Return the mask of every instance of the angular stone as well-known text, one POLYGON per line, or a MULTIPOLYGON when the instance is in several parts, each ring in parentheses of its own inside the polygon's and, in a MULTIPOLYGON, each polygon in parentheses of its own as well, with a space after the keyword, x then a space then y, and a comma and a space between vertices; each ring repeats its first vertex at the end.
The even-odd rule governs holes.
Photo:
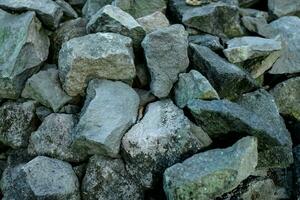
POLYGON ((252 6, 260 1, 258 0, 238 0, 239 2, 239 6, 242 7, 248 7, 252 6))
POLYGON ((80 200, 79 187, 79 183, 77 178, 70 164, 59 160, 48 158, 49 157, 38 156, 29 162, 25 164, 21 164, 14 167, 8 168, 5 171, 1 181, 1 188, 5 199, 24 200, 41 199, 64 200, 68 199, 71 200, 80 200))
POLYGON ((37 71, 42 62, 46 60, 48 55, 49 41, 47 36, 43 30, 40 23, 35 16, 34 12, 29 12, 18 15, 12 15, 4 11, 0 10, 0 69, 1 67, 0 76, 0 98, 9 98, 14 99, 18 98, 26 80, 29 77, 37 71))
POLYGON ((296 78, 291 78, 285 81, 280 83, 273 88, 270 92, 274 97, 276 104, 278 107, 281 114, 292 117, 300 122, 300 94, 299 90, 300 86, 300 77, 294 77, 296 78))
POLYGON ((123 161, 120 159, 113 159, 95 155, 96 156, 91 157, 87 166, 87 168, 82 184, 82 190, 83 200, 93 200, 97 199, 114 200, 142 200, 143 198, 142 190, 139 185, 136 184, 135 180, 132 179, 126 171, 123 161))
POLYGON ((52 110, 44 106, 38 106, 37 108, 36 106, 35 113, 36 115, 39 120, 42 121, 49 115, 53 112, 52 110))
POLYGON ((135 75, 134 57, 131 45, 132 40, 130 38, 114 33, 98 33, 94 34, 91 34, 81 37, 74 38, 63 44, 59 54, 59 75, 62 82, 64 90, 71 96, 84 95, 88 82, 93 79, 98 78, 117 80, 132 80, 135 75))
POLYGON ((70 5, 74 6, 78 6, 83 7, 87 0, 66 0, 70 5))
POLYGON ((224 149, 216 149, 197 154, 189 158, 182 163, 175 164, 164 172, 164 189, 168 199, 173 200, 181 200, 198 199, 205 200, 214 199, 226 192, 230 191, 240 184, 244 180, 254 171, 257 164, 257 140, 253 137, 247 137, 240 140, 231 147, 224 149))
POLYGON ((198 45, 205 46, 209 48, 214 51, 221 50, 225 49, 224 48, 221 44, 220 42, 220 38, 219 37, 207 34, 203 34, 205 35, 195 35, 189 36, 189 43, 193 43, 198 45))
POLYGON ((207 135, 201 128, 196 126, 185 117, 183 111, 174 105, 171 100, 164 100, 149 104, 144 117, 125 134, 122 140, 123 154, 128 172, 138 180, 139 180, 144 187, 151 188, 158 180, 166 168, 184 159, 188 155, 195 153, 199 150, 209 145, 211 141, 207 135))
POLYGON ((189 64, 188 53, 187 54, 188 44, 187 33, 182 25, 177 24, 168 27, 159 29, 149 34, 147 34, 142 43, 147 63, 148 68, 150 72, 151 78, 151 82, 150 86, 152 93, 156 96, 160 98, 168 96, 168 95, 172 88, 174 83, 178 80, 178 74, 185 71, 189 64))
POLYGON ((219 97, 217 93, 214 88, 213 88, 209 82, 202 74, 195 70, 192 70, 188 73, 184 73, 179 75, 179 80, 175 86, 175 101, 177 106, 181 108, 185 107, 188 101, 194 99, 202 99, 204 100, 219 99, 219 97))
POLYGON ((268 0, 268 8, 270 12, 274 15, 278 17, 281 17, 287 15, 300 15, 300 2, 297 0, 284 0, 286 1, 278 0, 268 0))
POLYGON ((159 11, 157 11, 151 14, 137 19, 137 22, 143 27, 147 34, 148 33, 152 32, 160 28, 168 27, 170 25, 169 21, 165 15, 161 12, 159 11))
POLYGON ((88 20, 95 14, 105 6, 111 4, 113 0, 87 0, 83 8, 82 9, 83 16, 88 20))
POLYGON ((74 148, 78 151, 85 151, 89 154, 99 154, 114 157, 118 157, 119 150, 122 136, 131 126, 136 121, 139 103, 139 97, 133 89, 124 83, 105 80, 92 80, 89 84, 85 104, 81 112, 81 116, 79 122, 76 127, 75 134, 74 148))
POLYGON ((20 11, 35 11, 38 17, 44 25, 52 29, 53 29, 57 28, 61 19, 63 15, 63 11, 60 6, 53 1, 51 0, 39 0, 38 2, 34 0, 0 0, 0 8, 3 9, 15 11, 19 12, 20 11))
POLYGON ((28 101, 23 103, 9 102, 4 103, 0 108, 0 141, 4 144, 14 148, 26 147, 28 143, 28 140, 32 131, 36 128, 35 121, 35 106, 32 101, 28 101))
POLYGON ((100 10, 92 16, 88 23, 86 28, 89 33, 102 32, 109 32, 118 33, 122 35, 130 37, 133 41, 133 45, 138 48, 145 35, 145 31, 139 23, 129 14, 125 12, 119 8, 111 5, 106 5, 100 10))
POLYGON ((55 3, 59 5, 63 11, 64 15, 71 18, 78 18, 78 15, 76 11, 72 8, 72 6, 65 1, 63 0, 55 0, 55 3))
POLYGON ((241 94, 257 88, 258 86, 255 80, 246 72, 237 66, 228 62, 212 51, 207 47, 191 44, 190 47, 190 58, 194 67, 202 74, 204 75, 216 90, 221 98, 233 98, 238 96, 241 94))
POLYGON ((72 98, 65 93, 61 87, 58 74, 58 70, 51 68, 45 71, 41 71, 36 74, 35 74, 27 80, 26 84, 22 93, 22 97, 31 99, 35 100, 43 105, 53 109, 54 112, 58 112, 60 108, 68 102, 72 100, 72 98))

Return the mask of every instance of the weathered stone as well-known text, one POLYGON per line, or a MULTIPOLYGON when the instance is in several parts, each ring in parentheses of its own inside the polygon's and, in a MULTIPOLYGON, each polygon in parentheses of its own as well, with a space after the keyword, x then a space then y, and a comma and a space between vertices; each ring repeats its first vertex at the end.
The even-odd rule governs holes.
POLYGON ((37 71, 42 62, 46 60, 48 55, 49 41, 47 36, 43 31, 40 23, 35 16, 34 12, 29 12, 18 15, 12 15, 0 9, 0 69, 1 67, 0 76, 0 98, 10 98, 14 99, 18 98, 23 88, 26 79, 37 71))
POLYGON ((134 90, 124 83, 105 80, 92 80, 89 84, 85 104, 82 110, 80 120, 76 127, 75 135, 74 148, 78 151, 85 151, 89 154, 99 154, 114 157, 118 157, 119 150, 122 136, 131 126, 136 121, 139 102, 139 97, 134 90))
POLYGON ((297 197, 297 199, 300 199, 300 145, 299 145, 295 147, 294 147, 293 151, 295 160, 294 167, 294 176, 295 184, 294 189, 295 197, 297 197))
POLYGON ((125 12, 119 8, 111 5, 106 5, 108 6, 105 6, 100 10, 92 16, 88 23, 86 28, 89 33, 102 32, 109 32, 118 33, 122 35, 130 37, 133 41, 133 45, 136 47, 139 47, 141 42, 143 39, 145 35, 145 31, 139 23, 129 14, 125 12))
POLYGON ((285 81, 280 83, 273 88, 270 92, 273 96, 281 114, 294 118, 300 122, 300 94, 299 90, 300 86, 300 77, 294 77, 296 78, 291 78, 285 81))
POLYGON ((219 99, 219 97, 217 93, 214 88, 213 88, 209 82, 202 74, 195 70, 192 70, 188 73, 184 73, 179 75, 179 80, 175 86, 175 101, 177 106, 181 108, 185 107, 188 101, 194 99, 202 99, 204 100, 219 99))
POLYGON ((156 96, 160 98, 168 96, 169 93, 172 88, 174 83, 178 80, 178 74, 185 71, 189 64, 188 53, 187 54, 188 44, 187 33, 182 25, 176 25, 178 24, 167 27, 159 29, 149 34, 147 34, 142 43, 142 46, 144 50, 148 68, 150 72, 151 78, 151 82, 150 86, 152 93, 156 96))
POLYGON ((156 97, 149 91, 141 89, 135 88, 135 90, 139 96, 140 98, 140 106, 145 106, 149 103, 154 102, 156 99, 156 97))
POLYGON ((165 15, 161 12, 159 11, 157 11, 151 14, 137 19, 137 22, 143 27, 147 34, 148 33, 152 32, 160 28, 168 27, 170 25, 169 21, 165 15))
POLYGON ((225 98, 233 98, 238 96, 243 93, 250 91, 258 87, 255 81, 248 73, 241 69, 237 66, 228 62, 212 51, 207 47, 191 44, 190 47, 190 58, 194 67, 202 74, 203 74, 217 91, 220 97, 225 98))
POLYGON ((84 95, 86 86, 91 79, 100 78, 116 80, 130 80, 134 78, 135 74, 134 57, 131 45, 132 40, 130 38, 114 33, 98 33, 94 34, 91 34, 81 37, 74 38, 63 44, 59 54, 59 72, 60 78, 63 83, 63 87, 70 96, 84 95))
POLYGON ((59 112, 61 113, 72 114, 78 114, 80 112, 81 108, 81 107, 77 105, 67 104, 69 105, 65 105, 64 108, 63 106, 59 112))
POLYGON ((65 93, 61 87, 58 74, 58 70, 51 68, 45 71, 40 71, 39 73, 35 74, 27 80, 26 84, 22 93, 22 97, 31 99, 35 100, 43 105, 53 109, 54 113, 55 112, 59 111, 60 108, 68 102, 72 100, 72 98, 65 93))
POLYGON ((254 171, 257 164, 257 140, 253 137, 247 137, 240 140, 231 147, 224 149, 216 149, 197 154, 189 158, 182 163, 175 164, 164 172, 164 189, 168 199, 171 200, 183 200, 196 199, 207 200, 216 198, 226 192, 230 191, 240 184, 244 180, 254 171))
POLYGON ((36 106, 35 112, 39 120, 42 121, 49 115, 53 112, 52 110, 44 106, 38 106, 37 108, 36 106))
POLYGON ((189 36, 189 43, 193 43, 198 45, 205 46, 209 48, 214 51, 221 50, 225 49, 224 48, 221 44, 220 42, 220 38, 219 37, 207 34, 203 35, 197 35, 189 36))
POLYGON ((259 0, 238 0, 239 2, 239 6, 242 7, 249 7, 259 2, 259 0))
POLYGON ((185 0, 186 4, 192 6, 201 6, 215 2, 219 1, 217 0, 185 0))
POLYGON ((63 11, 60 6, 53 1, 51 0, 39 0, 38 2, 34 0, 0 0, 0 8, 3 9, 15 11, 35 11, 38 17, 41 21, 43 24, 52 29, 53 29, 57 28, 61 19, 63 15, 63 11))
POLYGON ((63 0, 55 0, 55 3, 59 5, 63 11, 64 15, 71 18, 78 18, 78 14, 77 13, 72 7, 72 6, 63 0))
POLYGON ((25 200, 40 199, 65 200, 67 199, 72 200, 80 200, 79 187, 79 183, 75 173, 74 172, 71 165, 65 162, 59 160, 48 158, 49 157, 38 156, 29 162, 25 164, 21 164, 14 167, 10 167, 6 169, 2 178, 1 183, 1 187, 4 197, 3 199, 25 200))
POLYGON ((270 12, 274 15, 278 17, 281 17, 287 15, 300 15, 300 2, 297 0, 284 0, 286 1, 278 0, 268 0, 268 8, 270 12))
POLYGON ((70 5, 77 6, 81 6, 81 7, 85 4, 87 0, 66 0, 70 5))
POLYGON ((113 0, 87 0, 82 10, 82 12, 85 18, 89 20, 90 18, 105 6, 111 4, 113 0))
POLYGON ((28 101, 23 103, 9 102, 4 103, 0 108, 0 141, 4 144, 14 148, 26 147, 28 143, 28 140, 32 131, 34 131, 35 127, 35 106, 32 101, 28 101))
POLYGON ((151 188, 158 180, 166 168, 184 159, 188 155, 195 153, 199 150, 207 146, 211 143, 211 140, 203 130, 192 123, 184 115, 183 111, 174 105, 171 100, 164 100, 149 104, 144 117, 125 134, 122 140, 123 154, 128 172, 138 180, 139 180, 144 187, 151 188))
POLYGON ((93 200, 97 199, 114 200, 142 200, 143 196, 142 191, 139 185, 127 174, 123 161, 120 159, 113 159, 100 156, 97 155, 90 158, 87 168, 86 173, 83 179, 82 186, 82 190, 83 200, 93 200))

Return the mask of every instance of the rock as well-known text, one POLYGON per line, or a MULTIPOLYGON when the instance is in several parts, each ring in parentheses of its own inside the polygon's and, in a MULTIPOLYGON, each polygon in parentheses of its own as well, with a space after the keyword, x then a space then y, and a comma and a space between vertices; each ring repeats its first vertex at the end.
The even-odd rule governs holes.
POLYGON ((159 11, 157 11, 151 14, 137 19, 137 21, 143 28, 146 32, 147 34, 152 32, 160 28, 168 27, 170 25, 169 21, 165 15, 161 12, 159 11))
POLYGON ((294 77, 296 78, 291 78, 287 80, 276 85, 270 92, 274 97, 276 103, 279 109, 279 112, 284 115, 289 116, 299 121, 300 123, 300 106, 299 108, 300 102, 300 95, 299 91, 300 85, 300 77, 294 77))
POLYGON ((65 93, 61 87, 58 74, 58 70, 52 68, 45 71, 41 71, 29 78, 26 84, 22 93, 22 97, 26 98, 33 99, 45 106, 52 108, 54 112, 58 112, 61 107, 73 99, 65 93))
POLYGON ((242 20, 244 26, 248 31, 256 33, 262 36, 265 36, 272 35, 273 30, 274 31, 270 25, 269 25, 264 17, 257 17, 247 16, 243 16, 241 20, 242 20))
POLYGON ((228 62, 212 51, 207 47, 191 44, 190 47, 190 57, 192 64, 200 73, 204 75, 216 90, 221 98, 233 98, 238 96, 243 93, 250 91, 258 87, 257 84, 253 78, 251 78, 249 74, 235 65, 228 62))
POLYGON ((123 153, 123 157, 125 161, 127 170, 131 175, 141 182, 144 187, 149 188, 153 187, 166 168, 184 159, 188 155, 195 153, 199 150, 209 145, 212 142, 205 132, 200 128, 191 123, 181 110, 174 105, 171 100, 164 100, 149 104, 144 117, 125 134, 122 140, 123 153))
MULTIPOLYGON (((18 15, 12 15, 4 11, 0 10, 0 38, 1 36, 0 45, 0 64, 1 68, 0 75, 0 98, 7 98, 14 99, 18 98, 23 88, 26 79, 36 72, 43 61, 47 60, 48 53, 49 41, 44 31, 43 31, 40 23, 33 12, 29 12, 18 15)), ((4 1, 2 2, 11 2, 9 1, 4 1)))
POLYGON ((86 2, 88 0, 66 0, 70 5, 74 6, 78 6, 82 7, 86 2))
POLYGON ((186 4, 192 6, 201 6, 212 3, 219 1, 217 0, 185 0, 186 4))
POLYGON ((32 155, 42 155, 70 162, 78 162, 84 160, 85 157, 82 152, 76 152, 71 149, 71 145, 73 141, 73 130, 77 122, 77 118, 73 115, 67 114, 58 114, 54 113, 47 116, 42 123, 38 129, 38 130, 32 133, 29 141, 28 152, 32 155))
POLYGON ((95 155, 96 156, 91 157, 87 166, 86 174, 83 179, 82 186, 82 192, 83 200, 105 199, 106 200, 129 200, 143 200, 143 195, 140 186, 136 184, 134 180, 127 174, 123 161, 120 159, 113 159, 95 155))
POLYGON ((60 112, 62 113, 71 114, 78 114, 80 112, 81 108, 82 107, 75 105, 69 104, 61 108, 60 112))
POLYGON ((48 158, 49 157, 38 156, 26 164, 22 164, 12 168, 7 168, 5 171, 1 181, 1 188, 5 199, 23 200, 42 199, 63 200, 67 199, 72 200, 80 200, 79 187, 79 183, 77 178, 73 170, 71 165, 65 162, 59 160, 48 158))
POLYGON ((183 73, 179 75, 179 80, 175 86, 175 101, 177 106, 181 108, 182 108, 186 106, 188 101, 194 99, 201 99, 206 100, 219 99, 219 97, 216 91, 215 90, 208 81, 202 74, 195 70, 192 70, 188 73, 183 73))
POLYGON ((82 110, 80 119, 76 127, 75 134, 74 148, 79 152, 85 151, 89 154, 99 154, 111 157, 118 157, 119 150, 122 136, 131 126, 136 121, 139 102, 139 97, 134 90, 127 85, 121 82, 116 82, 105 80, 92 80, 89 84, 85 104, 82 110))
POLYGON ((149 91, 141 89, 135 88, 136 93, 139 95, 140 101, 140 106, 145 106, 149 103, 154 102, 156 99, 156 97, 149 91))
POLYGON ((102 32, 109 32, 118 33, 122 35, 130 37, 133 41, 133 45, 136 47, 139 47, 141 42, 143 39, 145 35, 145 31, 139 23, 130 15, 119 8, 111 5, 106 5, 108 6, 105 6, 95 14, 93 15, 88 23, 86 28, 89 33, 102 32))
POLYGON ((7 102, 3 104, 0 108, 0 141, 5 145, 15 148, 26 147, 28 143, 28 140, 32 131, 34 131, 35 127, 35 104, 31 101, 22 103, 12 102, 7 102))
POLYGON ((44 106, 38 106, 37 108, 36 106, 35 113, 36 114, 38 119, 41 121, 43 121, 46 117, 52 113, 52 110, 44 106))
POLYGON ((287 15, 299 15, 300 13, 300 2, 297 0, 288 0, 284 1, 278 0, 268 0, 268 8, 271 13, 277 17, 281 17, 287 15))
POLYGON ((178 74, 185 71, 189 64, 189 62, 187 50, 188 46, 187 33, 182 25, 176 25, 178 24, 167 27, 159 29, 149 34, 147 34, 142 43, 147 63, 148 68, 150 72, 151 78, 151 82, 150 86, 152 93, 156 96, 160 98, 168 96, 169 93, 172 88, 173 84, 178 80, 178 74))
POLYGON ((87 20, 90 20, 90 18, 105 6, 111 4, 113 0, 87 0, 82 10, 82 12, 84 16, 87 20))
POLYGON ((252 6, 260 1, 258 0, 238 0, 239 2, 239 6, 242 7, 248 7, 252 6))
POLYGON ((49 28, 54 29, 58 27, 59 23, 61 20, 63 15, 63 11, 61 7, 58 4, 51 0, 39 0, 38 4, 35 0, 1 0, 0 1, 0 8, 3 9, 19 12, 20 11, 35 11, 38 17, 44 25, 48 27, 49 28))
POLYGON ((70 5, 71 4, 69 4, 63 0, 55 0, 55 3, 59 5, 63 11, 64 15, 71 18, 78 18, 78 14, 77 13, 70 5))
POLYGON ((277 51, 281 50, 281 42, 273 39, 267 39, 259 37, 251 36, 244 36, 246 37, 235 38, 228 41, 227 42, 227 48, 223 51, 228 60, 233 63, 237 63, 245 61, 254 58, 266 56, 275 51, 277 51))
POLYGON ((91 34, 81 37, 74 38, 63 44, 59 54, 59 75, 62 82, 64 90, 71 96, 84 95, 88 81, 96 78, 100 78, 116 80, 132 80, 135 75, 134 57, 131 45, 132 40, 130 38, 114 33, 98 33, 94 34, 91 34))
POLYGON ((295 149, 293 149, 295 161, 294 166, 294 179, 295 181, 294 186, 295 184, 294 188, 295 192, 294 190, 295 195, 297 198, 298 200, 300 197, 300 186, 299 188, 300 184, 300 145, 297 146, 293 148, 295 149))
POLYGON ((231 147, 224 149, 216 149, 197 154, 189 158, 182 163, 175 164, 164 172, 164 189, 168 199, 172 200, 183 199, 181 200, 196 199, 207 200, 216 198, 226 192, 230 191, 240 184, 244 180, 254 171, 257 164, 257 140, 253 137, 247 137, 240 140, 231 147))
POLYGON ((224 48, 221 44, 220 42, 220 38, 219 37, 207 34, 203 34, 205 35, 197 35, 189 36, 189 43, 193 43, 198 45, 205 46, 209 48, 214 51, 221 50, 225 49, 224 48))
POLYGON ((135 18, 139 18, 153 13, 157 11, 159 11, 163 12, 166 8, 166 1, 164 0, 154 0, 150 1, 146 0, 140 0, 136 1, 128 0, 114 0, 112 4, 118 7, 119 7, 126 12, 127 12, 133 16, 135 18))

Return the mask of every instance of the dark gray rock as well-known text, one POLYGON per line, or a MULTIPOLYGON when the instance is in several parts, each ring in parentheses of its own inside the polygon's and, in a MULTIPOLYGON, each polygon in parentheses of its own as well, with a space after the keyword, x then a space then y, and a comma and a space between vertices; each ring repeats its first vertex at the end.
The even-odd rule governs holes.
POLYGON ((147 34, 148 33, 152 32, 160 28, 168 27, 170 25, 169 21, 165 15, 161 12, 159 11, 157 11, 153 13, 137 19, 137 22, 143 27, 147 34))
POLYGON ((188 41, 189 39, 189 43, 193 43, 198 45, 205 46, 209 48, 214 51, 221 50, 225 49, 224 48, 221 44, 220 42, 220 38, 219 37, 207 34, 203 35, 197 35, 189 36, 188 41))
POLYGON ((82 9, 83 16, 88 20, 95 14, 105 6, 111 4, 113 0, 87 0, 83 8, 82 9))
POLYGON ((44 106, 38 106, 37 108, 36 106, 35 113, 40 121, 42 121, 49 115, 53 112, 52 110, 44 106))
POLYGON ((299 199, 300 197, 300 145, 299 145, 295 147, 294 148, 293 150, 295 162, 294 163, 294 179, 295 181, 294 186, 295 184, 294 189, 295 190, 294 193, 296 198, 299 199))
POLYGON ((70 5, 74 6, 78 6, 82 7, 86 2, 88 0, 66 0, 70 5))
POLYGON ((287 15, 299 15, 300 13, 300 2, 297 0, 287 0, 283 1, 279 0, 268 0, 268 8, 270 12, 274 15, 278 17, 281 17, 287 15))
POLYGON ((261 0, 238 0, 239 2, 239 6, 242 7, 249 7, 259 2, 261 0))
POLYGON ((72 7, 72 6, 65 1, 63 0, 55 0, 55 3, 59 5, 63 11, 64 15, 70 18, 78 18, 78 14, 77 13, 72 7))

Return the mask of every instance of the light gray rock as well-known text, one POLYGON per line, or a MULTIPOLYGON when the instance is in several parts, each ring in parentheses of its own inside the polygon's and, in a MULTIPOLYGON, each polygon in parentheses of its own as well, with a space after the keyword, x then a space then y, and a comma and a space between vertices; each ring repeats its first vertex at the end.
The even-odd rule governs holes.
POLYGON ((62 82, 64 90, 71 96, 84 95, 88 82, 93 79, 98 78, 117 80, 132 80, 135 75, 135 70, 133 50, 131 45, 132 41, 130 38, 114 33, 98 33, 94 34, 91 34, 81 37, 74 38, 63 44, 62 48, 59 53, 59 75, 62 82))
POLYGON ((152 93, 156 96, 160 98, 168 96, 169 93, 172 88, 174 83, 178 80, 178 74, 185 71, 189 64, 188 53, 187 54, 188 46, 188 41, 187 37, 188 35, 183 26, 178 24, 167 27, 159 29, 149 34, 147 34, 142 43, 147 63, 148 68, 151 76, 151 82, 150 86, 152 93))
POLYGON ((214 88, 213 88, 209 82, 202 74, 195 70, 192 70, 188 73, 183 73, 179 75, 179 81, 176 83, 174 93, 175 91, 175 101, 177 106, 181 108, 185 107, 188 101, 194 99, 201 99, 206 100, 219 99, 219 97, 217 93, 214 88))
POLYGON ((216 90, 221 98, 233 98, 238 96, 243 93, 250 91, 258 87, 256 81, 246 72, 237 66, 228 62, 212 51, 208 48, 200 45, 190 44, 190 57, 192 64, 200 73, 204 75, 216 90))
POLYGON ((3 9, 15 11, 35 11, 38 17, 44 25, 48 27, 49 28, 53 29, 57 28, 61 19, 63 15, 63 11, 61 7, 53 1, 51 0, 41 0, 37 1, 33 0, 0 0, 0 8, 3 9))
POLYGON ((203 130, 192 123, 184 115, 183 111, 174 105, 171 100, 164 100, 149 104, 144 117, 125 134, 122 140, 123 153, 123 157, 125 161, 128 172, 134 177, 141 182, 142 185, 147 188, 151 188, 158 180, 166 168, 170 166, 203 148, 211 144, 211 140, 203 130))
POLYGON ((82 9, 83 16, 88 20, 101 9, 105 6, 111 4, 113 0, 87 0, 83 8, 82 9))
POLYGON ((60 6, 63 11, 64 15, 71 18, 78 18, 78 14, 77 13, 72 7, 72 6, 65 1, 63 0, 55 0, 55 3, 60 6))
POLYGON ((12 15, 0 9, 0 59, 0 98, 8 98, 15 99, 19 97, 24 85, 26 79, 36 72, 43 61, 47 60, 49 44, 49 40, 42 28, 40 23, 33 12, 29 12, 18 15, 12 15))
POLYGON ((86 174, 83 179, 82 186, 82 194, 83 200, 93 200, 97 199, 114 200, 142 200, 143 198, 142 190, 139 185, 136 184, 135 180, 132 179, 126 171, 123 161, 120 159, 113 159, 95 155, 96 156, 91 157, 87 166, 86 174))
POLYGON ((145 31, 139 23, 129 14, 125 12, 118 7, 117 7, 110 5, 106 5, 100 10, 92 16, 91 17, 88 23, 86 28, 89 33, 102 32, 109 32, 118 33, 125 36, 132 38, 133 42, 134 47, 139 47, 141 42, 143 39, 145 35, 145 31))
POLYGON ((197 154, 189 158, 182 163, 175 164, 164 172, 164 189, 168 199, 171 200, 183 200, 196 199, 207 200, 216 198, 226 192, 230 191, 240 184, 244 180, 254 171, 257 164, 257 140, 253 137, 247 137, 240 140, 231 147, 224 149, 216 149, 197 154))
POLYGON ((99 154, 112 157, 118 157, 122 136, 131 126, 136 121, 139 103, 139 97, 133 89, 126 84, 121 82, 116 82, 105 80, 92 80, 89 84, 85 104, 82 110, 79 122, 76 127, 75 134, 74 148, 78 151, 85 151, 89 154, 99 154))
POLYGON ((58 112, 61 107, 73 99, 65 93, 61 87, 58 74, 58 70, 54 69, 55 68, 51 68, 45 71, 41 71, 29 78, 26 83, 24 89, 22 93, 22 97, 31 99, 35 100, 45 106, 53 109, 54 112, 58 112))
POLYGON ((49 157, 38 156, 29 162, 25 164, 21 164, 11 168, 10 167, 6 169, 2 178, 1 183, 1 188, 4 196, 3 199, 6 200, 12 199, 17 200, 48 199, 57 200, 80 200, 79 187, 79 183, 77 178, 70 164, 59 160, 48 158, 49 157))
POLYGON ((279 0, 268 0, 268 8, 270 12, 274 15, 278 17, 281 17, 287 15, 299 15, 300 13, 300 2, 297 0, 287 0, 283 1, 279 0))
POLYGON ((198 45, 205 46, 209 48, 214 51, 221 50, 225 49, 224 48, 221 44, 220 42, 220 38, 219 37, 207 34, 203 34, 205 35, 195 35, 189 36, 189 43, 193 43, 198 45))
POLYGON ((151 14, 137 19, 137 22, 143 27, 147 34, 148 33, 152 32, 160 28, 168 27, 170 25, 169 21, 165 15, 161 12, 159 11, 157 11, 151 14))

